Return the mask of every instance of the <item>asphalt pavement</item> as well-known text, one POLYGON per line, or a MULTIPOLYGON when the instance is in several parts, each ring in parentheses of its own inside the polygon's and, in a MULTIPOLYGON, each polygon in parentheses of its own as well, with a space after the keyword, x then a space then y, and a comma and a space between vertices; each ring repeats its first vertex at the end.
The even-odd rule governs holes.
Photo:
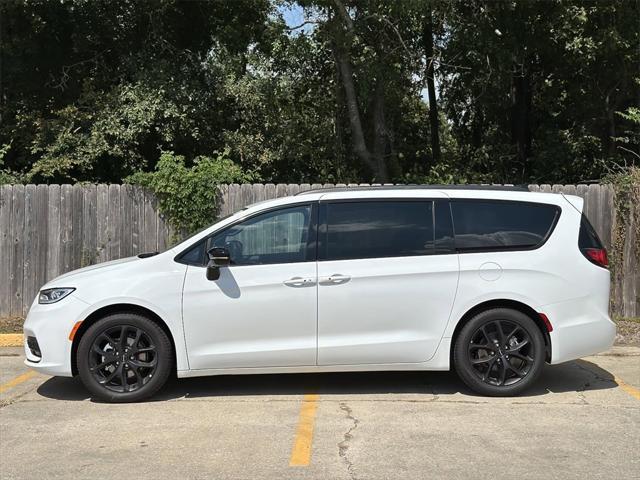
POLYGON ((124 478, 147 479, 388 479, 392 478, 423 479, 636 479, 640 478, 640 348, 618 347, 606 354, 547 368, 534 389, 516 398, 489 398, 472 395, 451 372, 406 372, 229 376, 175 380, 155 398, 145 403, 112 405, 92 400, 78 379, 54 378, 28 372, 20 348, 0 348, 0 479, 109 479, 124 478))

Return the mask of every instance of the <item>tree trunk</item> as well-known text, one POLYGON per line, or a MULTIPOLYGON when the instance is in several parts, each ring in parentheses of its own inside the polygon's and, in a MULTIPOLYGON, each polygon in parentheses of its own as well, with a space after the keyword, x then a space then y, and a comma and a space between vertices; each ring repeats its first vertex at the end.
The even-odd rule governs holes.
POLYGON ((341 76, 342 83, 345 95, 348 116, 351 129, 352 146, 355 154, 371 171, 375 178, 379 176, 381 172, 378 172, 377 163, 372 157, 367 147, 362 125, 353 78, 353 74, 351 64, 345 53, 338 47, 336 50, 336 58, 341 76))
POLYGON ((615 107, 611 101, 611 96, 615 89, 615 88, 608 92, 605 98, 605 109, 607 125, 607 136, 605 140, 606 149, 609 156, 614 156, 616 152, 616 144, 615 140, 616 134, 615 113, 615 107))
POLYGON ((429 117, 431 137, 431 143, 433 160, 434 164, 439 164, 441 156, 439 136, 439 123, 437 102, 434 77, 434 59, 433 36, 432 11, 430 2, 428 3, 426 15, 424 19, 423 32, 423 46, 427 62, 427 85, 429 105, 429 117))
POLYGON ((530 109, 531 111, 531 92, 530 79, 523 66, 514 64, 512 75, 511 96, 512 103, 511 112, 511 130, 512 142, 516 147, 516 157, 522 167, 523 178, 528 172, 527 160, 531 154, 530 109))
POLYGON ((386 151, 388 143, 387 140, 387 130, 384 112, 384 81, 381 75, 377 80, 374 94, 373 115, 373 133, 374 133, 372 157, 376 165, 377 174, 377 178, 380 182, 384 183, 388 182, 389 178, 388 171, 385 159, 386 151))
MULTIPOLYGON (((353 70, 349 51, 350 39, 353 29, 353 24, 343 3, 339 0, 335 0, 336 9, 338 17, 343 19, 344 26, 339 22, 336 26, 336 35, 334 49, 334 54, 344 91, 345 99, 351 131, 352 145, 354 153, 371 172, 374 180, 384 183, 389 181, 387 169, 384 160, 384 151, 381 156, 374 157, 367 146, 362 123, 354 81, 353 70), (343 28, 347 29, 346 35, 343 28)), ((382 130, 386 136, 386 128, 384 124, 384 115, 382 110, 382 130)), ((384 90, 382 90, 382 102, 384 99, 384 90)), ((377 130, 373 135, 378 138, 377 130)))

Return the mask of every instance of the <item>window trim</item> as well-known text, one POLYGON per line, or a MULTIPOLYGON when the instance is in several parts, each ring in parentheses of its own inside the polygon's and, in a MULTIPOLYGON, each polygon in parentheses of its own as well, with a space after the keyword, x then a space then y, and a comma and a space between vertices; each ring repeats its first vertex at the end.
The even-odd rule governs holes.
POLYGON ((453 226, 454 242, 456 253, 460 254, 477 253, 506 252, 529 251, 537 250, 545 245, 555 230, 562 212, 562 208, 558 205, 550 203, 515 200, 493 199, 469 198, 451 198, 449 201, 453 226), (554 217, 548 230, 541 242, 533 246, 508 246, 486 247, 458 247, 456 242, 457 238, 455 223, 455 217, 453 213, 453 203, 484 203, 511 204, 540 205, 550 207, 554 209, 554 217))
MULTIPOLYGON (((308 229, 307 248, 307 254, 311 257, 301 262, 285 262, 288 263, 302 263, 315 262, 317 258, 318 248, 317 244, 318 234, 318 201, 303 201, 273 207, 261 210, 241 218, 236 221, 222 227, 190 245, 178 253, 174 258, 175 262, 190 266, 205 268, 207 264, 206 256, 206 252, 203 253, 200 263, 196 263, 185 261, 182 257, 194 248, 202 244, 206 244, 210 238, 221 233, 257 216, 264 214, 297 207, 306 206, 310 207, 310 217, 308 229)), ((275 262, 277 263, 238 265, 229 265, 235 268, 286 264, 283 262, 275 262)))
POLYGON ((420 257, 430 257, 436 255, 443 255, 456 254, 455 249, 445 253, 441 252, 435 252, 435 225, 437 220, 435 216, 435 204, 439 201, 448 203, 450 199, 441 197, 371 197, 367 198, 327 199, 326 200, 320 199, 319 204, 320 210, 318 222, 317 262, 329 262, 363 260, 420 257), (328 235, 327 214, 327 204, 338 203, 381 203, 426 203, 430 202, 432 205, 432 226, 434 234, 434 253, 418 255, 395 255, 372 257, 363 257, 340 259, 326 259, 327 253, 323 247, 327 241, 326 236, 328 235))

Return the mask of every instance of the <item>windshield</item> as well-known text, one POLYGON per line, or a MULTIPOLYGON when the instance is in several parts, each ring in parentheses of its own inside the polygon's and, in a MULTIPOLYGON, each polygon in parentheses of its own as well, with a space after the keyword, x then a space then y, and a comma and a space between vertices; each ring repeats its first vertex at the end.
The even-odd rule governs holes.
POLYGON ((210 225, 208 225, 187 236, 179 235, 172 236, 172 241, 169 245, 167 249, 171 249, 184 242, 189 242, 201 234, 206 230, 210 228, 214 225, 227 219, 247 208, 244 208, 238 212, 226 215, 217 219, 210 225))

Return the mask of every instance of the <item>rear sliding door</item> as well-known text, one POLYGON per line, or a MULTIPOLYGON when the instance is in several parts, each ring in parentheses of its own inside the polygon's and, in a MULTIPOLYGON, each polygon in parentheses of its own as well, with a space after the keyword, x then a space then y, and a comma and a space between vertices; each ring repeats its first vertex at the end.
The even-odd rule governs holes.
POLYGON ((424 362, 433 356, 444 332, 455 296, 459 269, 457 256, 454 251, 451 218, 448 201, 444 199, 383 199, 379 200, 343 200, 321 201, 318 260, 318 365, 344 365, 424 362))

